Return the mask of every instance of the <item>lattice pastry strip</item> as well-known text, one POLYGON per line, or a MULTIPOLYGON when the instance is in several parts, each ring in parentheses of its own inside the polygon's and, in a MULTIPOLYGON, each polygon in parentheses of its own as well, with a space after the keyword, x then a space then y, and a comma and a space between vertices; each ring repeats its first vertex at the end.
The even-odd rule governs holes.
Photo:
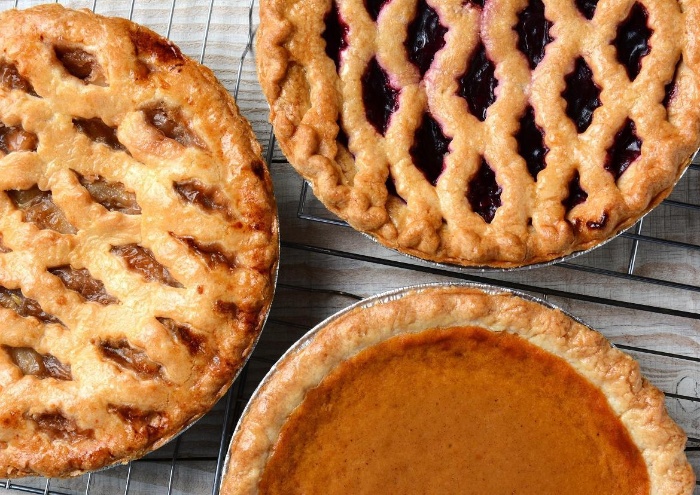
POLYGON ((268 0, 262 3, 258 45, 258 67, 262 86, 271 105, 271 118, 282 148, 301 175, 310 180, 317 196, 334 212, 389 247, 428 259, 458 264, 509 267, 547 261, 594 247, 633 223, 669 193, 698 145, 698 119, 695 6, 668 0, 618 0, 603 3, 559 0, 492 0, 463 2, 455 0, 342 0, 305 2, 303 6, 286 0, 268 0))
POLYGON ((184 57, 176 47, 154 33, 126 21, 46 5, 25 11, 6 11, 0 18, 7 28, 0 43, 0 320, 3 330, 0 340, 0 461, 3 477, 29 475, 68 476, 137 457, 163 444, 204 413, 224 393, 252 349, 271 302, 278 254, 278 230, 270 178, 248 123, 238 115, 235 103, 209 70, 184 57))

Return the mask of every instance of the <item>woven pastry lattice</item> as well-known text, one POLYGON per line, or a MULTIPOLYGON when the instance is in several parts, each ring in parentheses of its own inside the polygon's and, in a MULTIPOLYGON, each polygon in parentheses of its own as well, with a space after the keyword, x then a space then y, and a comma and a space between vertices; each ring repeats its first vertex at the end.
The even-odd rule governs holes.
POLYGON ((206 411, 225 391, 254 344, 271 299, 277 255, 277 225, 270 180, 249 125, 238 115, 234 102, 209 71, 183 56, 177 48, 153 33, 124 20, 104 18, 55 6, 2 13, 4 32, 0 45, 0 413, 0 477, 38 473, 51 476, 71 475, 141 455, 163 443, 206 411))
POLYGON ((262 85, 272 106, 271 118, 283 150, 300 173, 312 182, 316 195, 333 211, 390 247, 426 258, 468 265, 512 266, 545 261, 596 245, 630 225, 667 195, 684 169, 698 143, 697 76, 694 17, 697 9, 689 2, 661 0, 564 1, 548 0, 425 1, 421 0, 305 2, 263 1, 257 56, 262 85))

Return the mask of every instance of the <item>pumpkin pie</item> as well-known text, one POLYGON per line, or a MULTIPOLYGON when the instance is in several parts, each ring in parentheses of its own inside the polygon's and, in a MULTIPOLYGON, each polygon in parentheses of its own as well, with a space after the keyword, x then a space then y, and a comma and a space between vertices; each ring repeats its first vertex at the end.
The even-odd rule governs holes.
POLYGON ((234 434, 221 494, 459 493, 464 494, 506 493, 557 494, 691 494, 696 480, 684 454, 685 435, 666 413, 663 394, 641 376, 638 364, 596 332, 557 309, 517 295, 493 289, 456 285, 412 288, 368 299, 327 320, 309 333, 278 362, 252 398, 234 434))

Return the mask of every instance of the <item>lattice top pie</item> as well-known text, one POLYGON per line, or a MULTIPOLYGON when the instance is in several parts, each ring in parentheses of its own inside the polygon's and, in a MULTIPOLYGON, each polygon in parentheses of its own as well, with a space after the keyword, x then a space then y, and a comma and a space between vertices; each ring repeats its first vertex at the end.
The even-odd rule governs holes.
POLYGON ((139 456, 159 446, 203 414, 224 393, 254 345, 270 304, 278 255, 278 228, 270 178, 249 124, 239 116, 235 103, 209 70, 183 56, 175 45, 130 21, 52 6, 0 13, 0 279, 0 478, 28 475, 68 476, 139 456))
POLYGON ((273 368, 253 396, 230 443, 229 461, 221 490, 222 495, 390 493, 462 494, 691 495, 696 480, 684 453, 685 435, 666 413, 663 394, 641 377, 638 364, 594 331, 557 310, 503 291, 456 285, 424 287, 398 291, 363 301, 324 322, 302 339, 273 368))
POLYGON ((700 5, 684 0, 262 0, 257 46, 258 71, 279 143, 293 166, 312 184, 315 193, 329 209, 386 246, 430 260, 467 265, 510 267, 548 261, 597 245, 632 224, 669 194, 699 144, 700 106, 700 50, 697 38, 700 5))

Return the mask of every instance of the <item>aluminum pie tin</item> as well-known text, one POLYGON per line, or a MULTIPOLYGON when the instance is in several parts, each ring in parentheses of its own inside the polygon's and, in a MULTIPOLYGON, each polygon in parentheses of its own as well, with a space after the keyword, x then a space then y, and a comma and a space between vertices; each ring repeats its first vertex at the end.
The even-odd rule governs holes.
MULTIPOLYGON (((503 288, 495 285, 465 282, 450 282, 446 283, 433 283, 413 285, 380 293, 358 301, 332 315, 316 325, 294 343, 279 359, 270 369, 254 390, 239 419, 233 432, 225 460, 220 489, 229 474, 233 445, 245 431, 242 426, 255 403, 263 396, 266 385, 276 379, 280 366, 288 361, 299 359, 306 349, 314 340, 319 335, 351 312, 360 311, 402 299, 410 295, 433 291, 441 291, 453 288, 460 288, 478 291, 487 296, 508 295, 543 306, 544 308, 558 312, 589 330, 599 334, 600 333, 572 314, 556 305, 525 292, 503 288)), ((344 357, 343 361, 362 351, 396 336, 411 333, 419 333, 437 326, 428 324, 410 329, 404 329, 387 336, 383 336, 376 341, 357 348, 355 353, 344 357)), ((318 375, 322 376, 317 384, 304 389, 304 393, 320 383, 327 374, 328 369, 318 375)), ((449 326, 470 325, 469 321, 457 322, 450 322, 449 326)), ((615 346, 608 341, 610 347, 615 346)))

